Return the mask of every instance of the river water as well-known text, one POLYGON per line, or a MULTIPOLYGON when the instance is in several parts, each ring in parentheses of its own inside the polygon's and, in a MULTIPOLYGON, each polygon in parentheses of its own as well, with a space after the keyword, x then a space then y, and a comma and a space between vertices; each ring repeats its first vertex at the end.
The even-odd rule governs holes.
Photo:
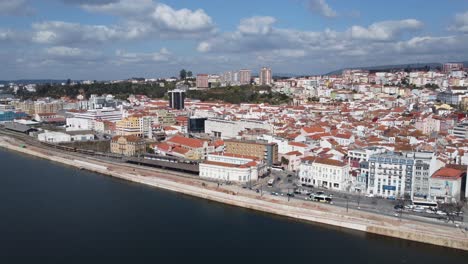
POLYGON ((415 263, 468 263, 468 253, 450 249, 317 225, 234 207, 140 185, 89 172, 83 171, 40 159, 0 150, 0 263, 210 263, 415 263))

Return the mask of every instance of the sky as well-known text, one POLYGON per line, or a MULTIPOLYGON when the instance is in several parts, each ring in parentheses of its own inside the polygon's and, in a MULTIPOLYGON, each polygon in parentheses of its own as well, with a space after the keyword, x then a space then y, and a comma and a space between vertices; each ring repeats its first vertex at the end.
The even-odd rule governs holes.
POLYGON ((300 0, 164 0, 0 0, 0 79, 6 80, 25 79, 53 79, 98 80, 123 79, 134 77, 154 78, 176 76, 182 68, 198 73, 221 73, 228 70, 251 69, 255 74, 263 66, 271 67, 274 74, 290 74, 307 75, 322 74, 342 68, 409 63, 468 61, 468 0, 300 0))

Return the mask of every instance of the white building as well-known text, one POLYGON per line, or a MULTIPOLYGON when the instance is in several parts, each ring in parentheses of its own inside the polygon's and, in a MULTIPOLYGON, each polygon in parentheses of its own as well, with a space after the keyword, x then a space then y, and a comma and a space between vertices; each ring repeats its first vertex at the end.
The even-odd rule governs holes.
POLYGON ((96 120, 104 121, 108 121, 115 122, 121 120, 123 117, 123 112, 120 110, 116 110, 113 108, 105 108, 99 109, 84 111, 76 112, 66 112, 73 116, 66 119, 66 124, 67 130, 71 131, 76 130, 94 130, 94 125, 96 120))
POLYGON ((54 143, 58 143, 76 141, 83 141, 94 140, 94 134, 90 131, 81 131, 67 132, 67 133, 51 131, 46 131, 46 132, 39 134, 38 135, 38 140, 44 142, 54 143))
POLYGON ((215 137, 226 139, 230 138, 234 138, 238 136, 239 132, 243 131, 247 129, 265 129, 271 132, 273 131, 272 125, 262 121, 249 120, 245 120, 233 121, 221 119, 210 118, 205 121, 205 133, 213 135, 215 137))
POLYGON ((461 193, 463 188, 462 183, 462 178, 466 177, 466 173, 462 171, 456 169, 448 168, 441 168, 434 173, 430 179, 430 198, 437 201, 446 202, 456 202, 460 201, 461 197, 461 193))
POLYGON ((54 143, 69 142, 71 141, 71 136, 65 133, 57 132, 43 132, 45 133, 38 134, 38 140, 44 142, 54 143))
POLYGON ((200 163, 199 171, 199 177, 219 181, 228 181, 245 183, 258 180, 258 177, 264 175, 266 172, 266 165, 255 157, 252 157, 229 154, 208 154, 206 160, 202 163, 200 163))
POLYGON ((348 164, 340 161, 330 159, 314 157, 306 157, 302 159, 302 162, 299 168, 299 175, 301 184, 311 186, 318 187, 322 187, 335 190, 344 191, 349 191, 351 181, 349 173, 350 168, 348 164))
POLYGON ((400 153, 391 153, 385 154, 373 155, 369 160, 369 172, 368 187, 367 189, 368 193, 383 197, 402 197, 406 194, 412 198, 413 194, 412 189, 414 173, 414 160, 412 156, 400 153))

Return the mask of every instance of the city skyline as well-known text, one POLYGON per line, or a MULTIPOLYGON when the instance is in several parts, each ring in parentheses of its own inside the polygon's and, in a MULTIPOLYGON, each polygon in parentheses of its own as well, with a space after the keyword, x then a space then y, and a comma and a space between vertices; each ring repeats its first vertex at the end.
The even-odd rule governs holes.
POLYGON ((272 67, 275 73, 300 74, 322 74, 342 68, 394 64, 458 61, 466 61, 468 52, 468 3, 463 1, 435 2, 420 1, 402 2, 350 1, 342 2, 330 0, 298 0, 271 2, 266 1, 219 3, 210 1, 184 2, 179 1, 125 0, 51 0, 45 1, 11 0, 0 2, 0 58, 3 62, 0 79, 30 79, 35 78, 70 79, 122 79, 132 77, 160 77, 175 76, 181 68, 194 70, 194 74, 203 73, 220 73, 234 69, 251 69, 254 73, 263 66, 272 67))

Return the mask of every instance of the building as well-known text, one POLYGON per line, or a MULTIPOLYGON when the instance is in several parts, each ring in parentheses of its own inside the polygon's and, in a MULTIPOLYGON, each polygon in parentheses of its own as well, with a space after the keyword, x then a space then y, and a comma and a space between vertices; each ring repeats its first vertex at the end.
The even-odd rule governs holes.
POLYGON ((299 169, 299 176, 301 184, 309 186, 320 187, 342 191, 349 191, 351 184, 351 179, 349 173, 350 166, 344 162, 336 160, 309 156, 302 159, 299 169))
POLYGON ((184 102, 185 98, 185 91, 177 89, 175 89, 168 92, 169 96, 169 106, 170 108, 180 110, 185 108, 184 102))
POLYGON ((0 123, 9 122, 14 120, 17 119, 23 118, 27 116, 27 114, 23 112, 7 111, 0 111, 0 123))
POLYGON ((262 67, 260 71, 259 78, 259 84, 262 85, 271 85, 272 83, 272 73, 271 68, 263 67, 262 67))
POLYGON ((72 117, 66 119, 67 130, 78 130, 82 129, 89 130, 94 130, 94 121, 98 120, 101 121, 108 121, 115 122, 121 120, 123 116, 123 112, 120 110, 116 110, 113 108, 105 108, 101 109, 97 109, 84 111, 70 111, 66 113, 72 116, 72 117))
POLYGON ((245 155, 255 157, 261 160, 265 160, 268 166, 272 165, 278 161, 278 145, 275 143, 269 143, 257 141, 252 141, 230 140, 225 140, 225 153, 229 154, 240 155, 245 155))
POLYGON ((46 131, 46 132, 38 134, 38 140, 43 142, 54 143, 70 142, 75 141, 87 141, 94 140, 94 133, 91 131, 82 131, 62 132, 50 131, 46 131))
POLYGON ((445 73, 449 73, 453 71, 462 71, 464 68, 464 64, 462 63, 444 63, 443 66, 443 70, 445 73))
POLYGON ((437 161, 435 153, 431 152, 414 152, 413 157, 415 162, 414 169, 413 192, 413 196, 415 197, 427 199, 429 195, 430 188, 429 183, 431 175, 441 167, 437 161))
POLYGON ((437 201, 450 203, 460 201, 464 197, 465 189, 464 181, 466 181, 466 172, 459 170, 445 167, 438 170, 431 176, 430 181, 430 198, 437 201))
POLYGON ((383 197, 392 197, 396 198, 398 197, 402 198, 406 195, 412 198, 413 196, 414 159, 412 155, 400 153, 388 153, 384 154, 372 155, 369 160, 369 177, 367 189, 368 193, 383 197))
POLYGON ((452 134, 456 137, 463 139, 468 139, 468 123, 463 123, 454 127, 452 131, 452 134))
POLYGON ((116 136, 112 138, 111 143, 111 152, 116 154, 120 154, 126 156, 138 156, 138 155, 146 153, 146 144, 144 140, 138 137, 134 136, 116 136))
POLYGON ((265 163, 255 157, 244 156, 228 154, 209 154, 204 162, 200 163, 199 171, 199 177, 219 181, 228 181, 244 183, 248 182, 257 181, 259 177, 265 175, 267 172, 265 163))
POLYGON ((209 75, 207 74, 197 74, 196 79, 196 87, 199 88, 209 88, 209 83, 208 78, 209 80, 209 75))
POLYGON ((273 130, 273 126, 268 123, 263 121, 249 120, 241 120, 233 121, 215 118, 210 118, 205 121, 205 133, 209 134, 215 137, 225 139, 234 138, 238 136, 241 131, 248 129, 252 130, 257 129, 264 129, 270 132, 274 131, 273 130))
POLYGON ((205 133, 205 122, 207 119, 208 118, 198 117, 190 117, 188 121, 188 132, 191 133, 205 133))
POLYGON ((245 69, 241 69, 238 74, 239 74, 239 83, 242 85, 246 85, 251 83, 251 70, 245 69))
POLYGON ((152 138, 152 117, 139 116, 139 117, 134 116, 132 117, 128 117, 116 122, 116 127, 117 135, 126 136, 135 135, 133 136, 152 138))
POLYGON ((155 152, 160 154, 169 154, 169 155, 181 157, 192 160, 200 160, 205 159, 208 154, 214 152, 214 146, 210 145, 208 141, 176 135, 161 144, 157 145, 155 152), (165 153, 158 153, 164 151, 165 153))

